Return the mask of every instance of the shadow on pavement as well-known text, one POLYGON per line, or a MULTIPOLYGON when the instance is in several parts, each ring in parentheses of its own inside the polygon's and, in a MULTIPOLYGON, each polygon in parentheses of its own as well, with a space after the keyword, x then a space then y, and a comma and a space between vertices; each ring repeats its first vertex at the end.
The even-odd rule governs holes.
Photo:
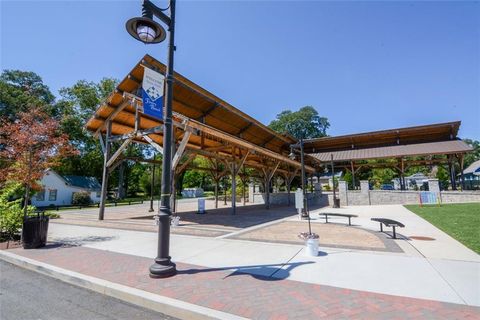
MULTIPOLYGON (((182 270, 178 270, 177 274, 194 274, 207 272, 224 271, 235 269, 237 269, 225 277, 226 278, 237 276, 243 276, 247 275, 259 280, 266 281, 277 281, 285 279, 290 275, 290 271, 298 266, 315 263, 314 261, 308 261, 304 262, 300 262, 280 264, 255 265, 245 266, 220 267, 218 268, 192 269, 182 270)), ((325 256, 328 254, 324 252, 320 252, 319 256, 325 256)))
POLYGON ((110 241, 116 238, 112 236, 87 236, 83 237, 72 237, 58 238, 54 238, 51 243, 49 243, 41 249, 52 249, 60 247, 74 247, 81 246, 88 243, 99 242, 110 241))

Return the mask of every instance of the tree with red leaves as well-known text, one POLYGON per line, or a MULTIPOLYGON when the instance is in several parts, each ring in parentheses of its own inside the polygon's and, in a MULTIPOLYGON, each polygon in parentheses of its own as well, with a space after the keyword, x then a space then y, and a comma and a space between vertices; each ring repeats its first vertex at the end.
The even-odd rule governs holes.
POLYGON ((60 125, 57 120, 49 116, 39 108, 34 107, 27 112, 20 112, 17 120, 10 122, 7 118, 0 120, 0 160, 2 164, 0 168, 0 182, 13 181, 21 183, 25 187, 24 214, 26 216, 29 199, 30 190, 38 190, 40 186, 38 182, 42 177, 45 171, 49 168, 55 167, 63 157, 75 154, 76 150, 69 144, 69 140, 67 135, 60 132, 60 125))

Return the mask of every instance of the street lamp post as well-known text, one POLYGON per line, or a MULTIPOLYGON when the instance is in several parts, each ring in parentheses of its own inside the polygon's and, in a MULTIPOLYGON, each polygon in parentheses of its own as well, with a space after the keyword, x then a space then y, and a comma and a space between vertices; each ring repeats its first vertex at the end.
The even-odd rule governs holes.
POLYGON ((173 134, 172 125, 173 79, 174 50, 175 0, 169 0, 170 17, 162 12, 168 9, 161 9, 156 6, 149 0, 144 0, 142 7, 142 17, 133 18, 127 21, 126 26, 127 30, 132 37, 146 44, 159 43, 163 41, 166 37, 166 32, 160 24, 153 20, 153 16, 155 16, 168 26, 169 36, 168 53, 166 75, 165 102, 164 130, 163 139, 163 152, 162 173, 161 196, 160 208, 158 214, 158 224, 159 222, 157 255, 154 264, 149 267, 150 277, 155 278, 163 278, 172 276, 176 274, 176 266, 171 260, 169 253, 170 229, 170 223, 171 209, 170 205, 171 189, 171 172, 172 138, 173 134))
POLYGON ((305 174, 304 153, 304 149, 303 136, 297 144, 295 144, 291 145, 291 152, 289 156, 293 161, 295 158, 294 148, 300 148, 301 168, 301 181, 303 196, 303 204, 302 219, 308 219, 309 234, 311 234, 311 228, 310 217, 308 207, 308 203, 306 198, 305 181, 305 174))

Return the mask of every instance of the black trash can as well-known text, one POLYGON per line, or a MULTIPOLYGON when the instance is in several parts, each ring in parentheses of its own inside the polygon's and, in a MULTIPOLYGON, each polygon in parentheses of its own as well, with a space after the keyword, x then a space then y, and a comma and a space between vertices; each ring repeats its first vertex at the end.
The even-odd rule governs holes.
POLYGON ((50 218, 42 213, 35 216, 28 216, 24 218, 22 232, 22 239, 23 247, 26 249, 40 248, 46 245, 48 229, 49 219, 50 218))

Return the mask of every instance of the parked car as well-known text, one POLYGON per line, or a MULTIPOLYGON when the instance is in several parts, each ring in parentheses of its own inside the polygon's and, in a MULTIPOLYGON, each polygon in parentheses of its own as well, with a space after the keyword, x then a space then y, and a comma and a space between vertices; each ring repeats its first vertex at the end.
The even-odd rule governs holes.
POLYGON ((394 186, 389 184, 384 184, 381 186, 381 190, 394 190, 394 186))

